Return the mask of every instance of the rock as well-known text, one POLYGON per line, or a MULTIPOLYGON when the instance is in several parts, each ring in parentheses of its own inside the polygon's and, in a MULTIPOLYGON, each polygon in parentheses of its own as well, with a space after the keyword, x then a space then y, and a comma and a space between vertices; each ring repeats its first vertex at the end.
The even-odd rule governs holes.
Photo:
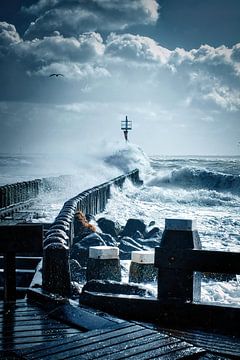
POLYGON ((127 260, 131 259, 131 252, 134 251, 138 251, 143 249, 143 246, 138 244, 136 241, 129 237, 125 237, 121 238, 119 246, 120 252, 120 259, 123 260, 127 260))
POLYGON ((89 247, 92 246, 102 246, 106 245, 106 244, 102 238, 97 234, 96 233, 92 233, 73 245, 71 251, 71 255, 70 253, 71 258, 77 260, 81 266, 86 267, 89 253, 89 247))
POLYGON ((103 218, 101 218, 97 220, 97 223, 102 232, 105 233, 109 234, 114 237, 117 237, 120 231, 121 231, 121 227, 120 224, 109 219, 103 218))
POLYGON ((160 246, 161 238, 152 238, 148 239, 138 239, 137 241, 139 244, 140 245, 144 247, 145 248, 154 248, 160 246))
POLYGON ((125 236, 131 237, 138 231, 140 231, 141 234, 145 235, 146 227, 145 223, 141 220, 137 219, 128 219, 128 220, 123 230, 120 234, 122 237, 125 236))
POLYGON ((144 238, 143 234, 139 231, 137 231, 133 234, 132 238, 135 240, 139 239, 143 239, 144 238))
POLYGON ((86 268, 82 267, 77 260, 73 259, 71 259, 70 262, 71 280, 78 283, 82 283, 86 281, 86 268))
POLYGON ((110 235, 105 233, 97 233, 105 242, 107 246, 118 246, 118 244, 115 238, 110 235))
POLYGON ((85 291, 94 292, 99 292, 116 294, 135 295, 141 296, 145 297, 154 296, 153 293, 142 286, 134 284, 129 284, 108 280, 90 280, 83 286, 82 290, 83 294, 85 291))
POLYGON ((95 219, 94 215, 90 214, 86 214, 85 216, 87 221, 90 222, 91 221, 95 221, 95 219))
POLYGON ((152 228, 149 232, 146 233, 145 238, 146 239, 157 237, 157 238, 161 238, 162 236, 162 231, 157 227, 152 228))
POLYGON ((151 221, 148 226, 149 227, 154 226, 155 225, 155 221, 151 221))

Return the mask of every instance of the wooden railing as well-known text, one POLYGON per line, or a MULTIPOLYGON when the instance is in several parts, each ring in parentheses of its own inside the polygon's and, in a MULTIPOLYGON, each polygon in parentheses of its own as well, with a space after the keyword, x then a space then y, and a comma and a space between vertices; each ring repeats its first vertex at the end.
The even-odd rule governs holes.
POLYGON ((42 255, 43 231, 42 225, 27 224, 27 225, 0 226, 0 255, 2 255, 3 262, 2 263, 3 267, 4 289, 4 300, 9 301, 14 301, 16 298, 16 278, 18 268, 23 274, 23 270, 29 270, 29 265, 33 260, 32 256, 38 257, 42 255), (19 256, 24 256, 24 259, 21 259, 20 264, 21 269, 19 269, 19 256))
POLYGON ((80 302, 115 315, 125 318, 156 323, 164 327, 177 328, 187 327, 193 329, 209 329, 212 331, 216 331, 239 334, 240 328, 240 306, 228 304, 204 303, 201 299, 201 273, 240 274, 240 253, 202 250, 199 235, 191 220, 167 219, 165 229, 160 242, 160 246, 155 248, 155 259, 154 264, 158 269, 158 274, 157 283, 158 289, 157 298, 145 298, 137 296, 110 295, 85 291, 80 295, 80 302))

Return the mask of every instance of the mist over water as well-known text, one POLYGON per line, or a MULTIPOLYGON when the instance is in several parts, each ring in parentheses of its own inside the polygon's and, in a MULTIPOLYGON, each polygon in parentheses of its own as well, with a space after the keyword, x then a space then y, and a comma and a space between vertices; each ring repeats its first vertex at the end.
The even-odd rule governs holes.
MULTIPOLYGON (((144 181, 144 185, 139 188, 126 181, 122 190, 112 188, 110 200, 104 213, 98 216, 106 216, 124 225, 129 218, 142 218, 148 225, 153 219, 163 232, 165 218, 181 218, 196 219, 201 241, 204 249, 212 249, 224 251, 240 251, 240 157, 170 157, 156 156, 148 157, 141 148, 133 144, 117 144, 103 143, 88 147, 87 151, 82 150, 78 153, 65 155, 18 155, 14 156, 4 155, 0 156, 0 185, 50 176, 71 175, 70 181, 59 183, 54 192, 41 194, 38 200, 39 220, 52 222, 66 200, 82 191, 106 181, 125 172, 139 168, 141 177, 144 181)), ((229 303, 240 304, 240 290, 238 281, 218 282, 207 281, 202 283, 202 296, 205 301, 217 301, 229 303)))

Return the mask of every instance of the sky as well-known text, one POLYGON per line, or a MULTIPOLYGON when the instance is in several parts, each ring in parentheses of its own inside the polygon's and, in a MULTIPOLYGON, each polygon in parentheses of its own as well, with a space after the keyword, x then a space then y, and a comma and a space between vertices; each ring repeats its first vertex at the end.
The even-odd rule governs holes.
POLYGON ((129 135, 129 141, 139 145, 147 154, 172 155, 240 155, 240 0, 28 0, 0 0, 0 153, 73 153, 99 146, 104 143, 120 143, 125 140, 119 126, 126 114, 133 124, 133 128, 129 135), (65 76, 48 77, 53 73, 60 73, 65 76))

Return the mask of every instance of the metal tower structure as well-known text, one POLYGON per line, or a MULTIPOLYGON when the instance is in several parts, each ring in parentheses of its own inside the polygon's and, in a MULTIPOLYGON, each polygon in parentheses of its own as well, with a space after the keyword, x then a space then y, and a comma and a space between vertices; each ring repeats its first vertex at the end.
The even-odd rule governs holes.
POLYGON ((121 130, 123 130, 124 136, 126 143, 128 140, 128 131, 131 130, 132 130, 132 121, 130 120, 128 120, 127 115, 124 121, 123 119, 121 122, 121 130))

